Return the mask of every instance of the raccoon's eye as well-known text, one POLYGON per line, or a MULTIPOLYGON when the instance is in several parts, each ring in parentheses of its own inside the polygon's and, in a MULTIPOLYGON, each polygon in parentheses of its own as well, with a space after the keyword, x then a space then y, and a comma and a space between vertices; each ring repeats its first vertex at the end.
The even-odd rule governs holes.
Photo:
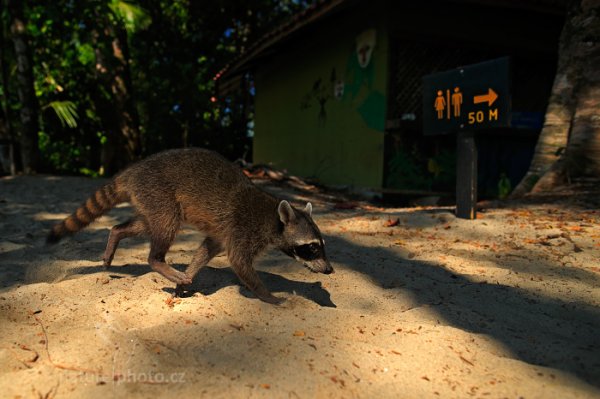
POLYGON ((310 243, 312 244, 307 244, 294 247, 294 251, 296 255, 300 258, 304 260, 314 260, 320 256, 321 249, 319 245, 314 243, 310 243))

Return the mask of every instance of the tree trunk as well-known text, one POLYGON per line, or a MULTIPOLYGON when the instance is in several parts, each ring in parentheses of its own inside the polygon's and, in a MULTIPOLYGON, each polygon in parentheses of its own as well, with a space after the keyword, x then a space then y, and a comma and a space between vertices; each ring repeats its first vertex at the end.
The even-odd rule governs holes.
POLYGON ((600 63, 600 0, 569 0, 565 24, 559 41, 559 59, 557 71, 546 115, 546 120, 538 141, 533 159, 528 173, 511 194, 512 199, 530 193, 545 191, 569 181, 571 177, 593 175, 600 176, 600 71, 598 67, 600 63))
MULTIPOLYGON (((9 99, 8 74, 8 69, 5 60, 6 51, 5 47, 6 43, 5 39, 7 35, 5 29, 4 19, 0 17, 0 72, 3 95, 0 111, 2 115, 0 118, 0 139, 4 140, 8 140, 8 158, 10 163, 9 168, 10 174, 14 176, 16 173, 16 166, 14 150, 15 150, 15 145, 10 118, 8 103, 9 99)), ((0 157, 6 155, 0 153, 0 157)))
POLYGON ((8 69, 5 60, 6 51, 5 50, 5 30, 4 19, 0 17, 0 73, 3 95, 1 107, 4 118, 3 119, 2 131, 4 132, 4 138, 10 139, 14 139, 11 128, 9 110, 8 104, 9 92, 8 81, 9 83, 8 74, 8 69))
POLYGON ((32 60, 23 15, 23 2, 20 0, 8 0, 8 9, 10 16, 10 26, 15 52, 17 68, 17 74, 18 94, 20 105, 21 130, 19 138, 21 153, 21 159, 24 173, 35 173, 39 166, 39 150, 38 143, 39 121, 39 108, 34 88, 34 82, 32 60))
POLYGON ((106 21, 105 27, 94 34, 96 45, 96 73, 99 83, 99 90, 95 97, 95 101, 105 128, 107 140, 102 147, 102 163, 105 174, 113 174, 130 162, 136 160, 141 155, 141 138, 139 130, 139 120, 131 94, 132 90, 126 32, 111 25, 111 21, 106 21))

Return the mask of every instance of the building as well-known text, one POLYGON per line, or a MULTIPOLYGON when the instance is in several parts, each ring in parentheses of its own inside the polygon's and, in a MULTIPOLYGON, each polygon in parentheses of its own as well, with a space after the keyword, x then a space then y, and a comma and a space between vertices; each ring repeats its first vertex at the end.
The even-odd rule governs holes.
POLYGON ((296 175, 317 178, 327 184, 389 191, 452 191, 455 177, 455 139, 453 135, 424 137, 422 131, 422 76, 503 56, 511 56, 513 127, 480 133, 478 140, 481 192, 493 195, 503 174, 515 185, 528 168, 551 89, 556 66, 558 41, 565 14, 563 0, 428 0, 424 1, 358 0, 332 0, 317 3, 266 35, 224 69, 218 78, 220 93, 227 92, 239 82, 239 77, 251 71, 256 89, 253 158, 256 163, 271 163, 296 175))

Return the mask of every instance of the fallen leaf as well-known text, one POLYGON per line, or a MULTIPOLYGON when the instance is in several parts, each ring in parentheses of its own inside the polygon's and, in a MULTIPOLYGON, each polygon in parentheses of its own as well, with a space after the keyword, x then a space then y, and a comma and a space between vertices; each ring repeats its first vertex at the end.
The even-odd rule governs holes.
POLYGON ((173 308, 175 304, 177 304, 181 303, 181 299, 179 298, 174 298, 173 296, 169 296, 165 301, 168 307, 173 308))
POLYGON ((474 364, 473 363, 462 356, 459 356, 460 359, 466 363, 472 366, 474 366, 474 364))
POLYGON ((358 206, 359 205, 353 202, 339 202, 334 205, 334 209, 347 210, 356 209, 358 206))
POLYGON ((394 227, 400 224, 400 220, 401 219, 397 218, 395 220, 389 219, 384 223, 384 226, 387 227, 394 227))
MULTIPOLYGON (((21 344, 18 344, 19 348, 25 351, 33 352, 32 353, 32 358, 24 361, 31 363, 35 362, 39 359, 39 355, 38 352, 33 349, 30 348, 25 345, 21 344)), ((40 341, 41 344, 45 344, 45 341, 41 340, 43 341, 40 341)))
POLYGON ((330 378, 332 382, 337 383, 338 383, 343 387, 345 387, 345 381, 340 378, 339 378, 335 376, 331 376, 330 378))

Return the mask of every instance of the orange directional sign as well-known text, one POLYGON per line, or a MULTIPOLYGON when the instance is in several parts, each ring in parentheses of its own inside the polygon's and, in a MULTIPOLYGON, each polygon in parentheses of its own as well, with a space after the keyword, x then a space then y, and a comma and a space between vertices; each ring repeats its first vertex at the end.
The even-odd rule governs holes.
POLYGON ((484 103, 487 102, 489 106, 492 106, 498 97, 497 93, 492 89, 490 87, 487 94, 474 96, 474 104, 484 103))
POLYGON ((423 79, 423 127, 425 135, 443 134, 471 130, 510 126, 510 93, 509 58, 501 58, 495 60, 484 62, 426 76, 423 79))

